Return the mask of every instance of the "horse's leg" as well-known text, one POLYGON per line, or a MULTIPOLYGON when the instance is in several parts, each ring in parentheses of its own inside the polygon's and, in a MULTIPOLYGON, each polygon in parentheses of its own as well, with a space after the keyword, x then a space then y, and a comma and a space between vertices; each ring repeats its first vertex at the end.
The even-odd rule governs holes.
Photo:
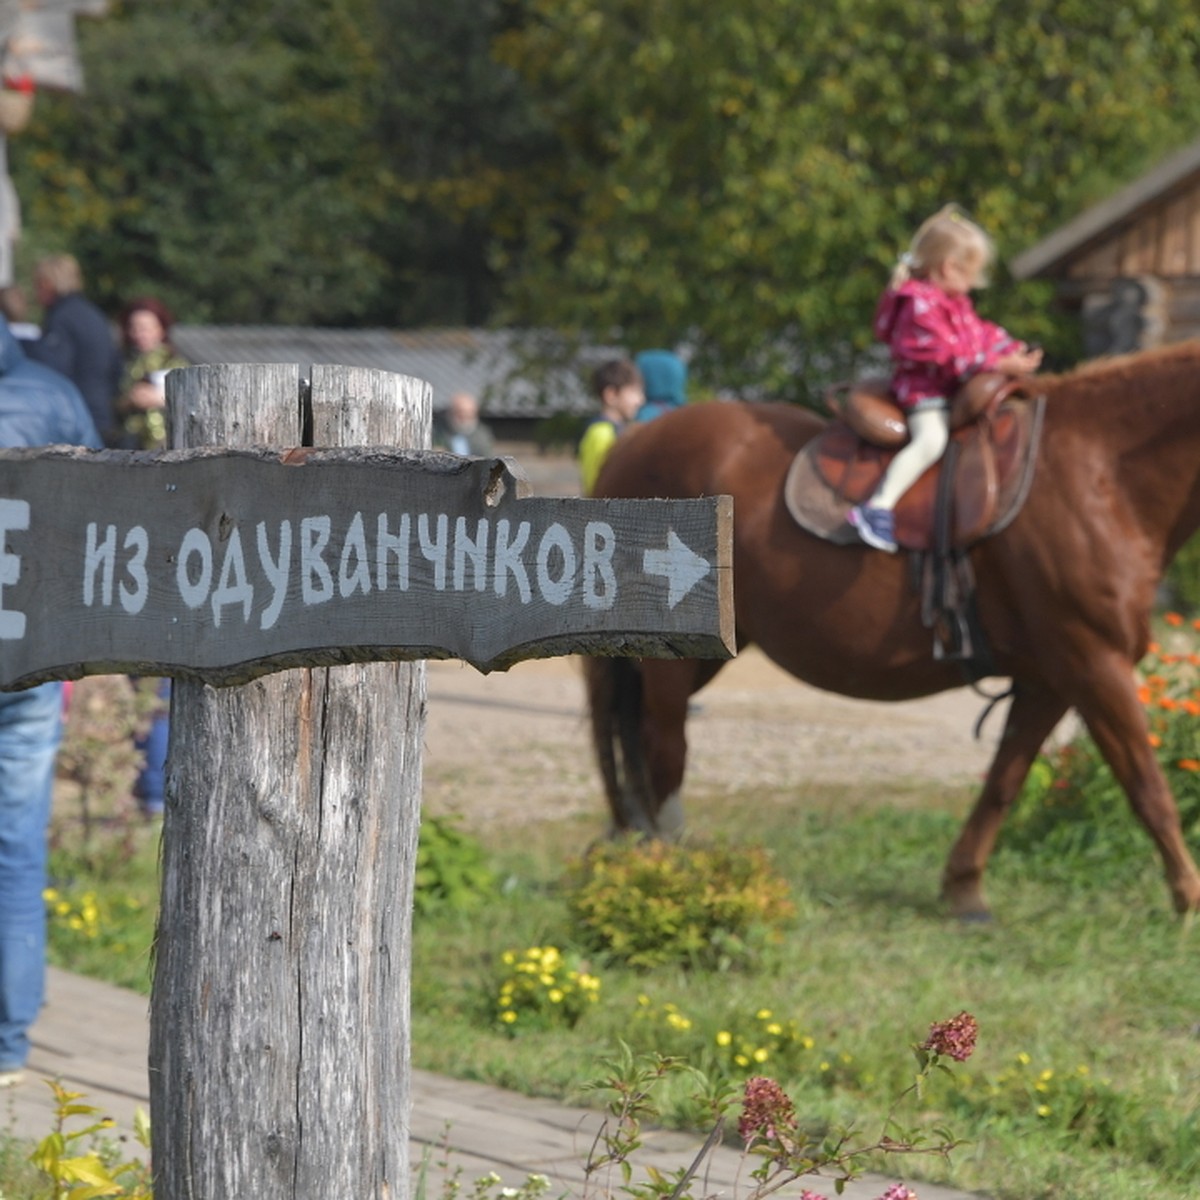
POLYGON ((950 853, 943 873, 942 894, 956 915, 965 919, 984 919, 991 913, 983 892, 982 877, 1005 816, 1015 800, 1037 754, 1068 707, 1063 699, 1047 689, 1024 682, 1016 685, 1002 736, 987 774, 982 791, 950 853))
POLYGON ((683 831, 683 814, 680 796, 687 755, 686 726, 689 698, 715 675, 723 663, 697 660, 656 660, 642 662, 642 710, 641 719, 642 741, 650 787, 657 806, 654 816, 655 829, 665 837, 679 837, 683 831))
POLYGON ((1177 805, 1150 745, 1145 712, 1137 697, 1132 665, 1123 656, 1112 654, 1093 662, 1089 676, 1090 692, 1076 704, 1099 750, 1123 788, 1134 811, 1159 850, 1175 909, 1181 913, 1200 909, 1200 874, 1183 838, 1177 805))

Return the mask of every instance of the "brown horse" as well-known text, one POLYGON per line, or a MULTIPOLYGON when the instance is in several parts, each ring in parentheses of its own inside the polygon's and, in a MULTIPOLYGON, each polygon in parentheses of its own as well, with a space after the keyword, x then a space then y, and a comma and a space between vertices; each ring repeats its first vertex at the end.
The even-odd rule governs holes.
MULTIPOLYGON (((1152 751, 1133 671, 1149 645, 1151 605, 1167 564, 1200 524, 1200 341, 1102 361, 1064 375, 1038 379, 1047 397, 1044 431, 1028 499, 1010 526, 971 548, 980 620, 999 674, 1013 678, 1013 700, 981 794, 949 854, 942 881, 943 896, 961 917, 986 916, 982 876, 1003 820, 1044 741, 1070 707, 1078 711, 1159 851, 1176 910, 1200 910, 1200 875, 1185 843, 1175 802, 1152 751)), ((681 409, 628 433, 615 447, 597 483, 598 496, 682 498, 728 494, 734 498, 734 584, 738 645, 757 644, 777 664, 809 684, 845 695, 881 701, 903 700, 964 685, 961 666, 932 658, 932 634, 923 626, 906 554, 890 555, 859 546, 837 547, 798 528, 785 507, 781 488, 793 456, 825 423, 810 412, 783 404, 715 403, 681 409)), ((671 833, 685 768, 687 698, 714 677, 722 664, 705 660, 591 660, 586 670, 594 743, 616 828, 671 833)))

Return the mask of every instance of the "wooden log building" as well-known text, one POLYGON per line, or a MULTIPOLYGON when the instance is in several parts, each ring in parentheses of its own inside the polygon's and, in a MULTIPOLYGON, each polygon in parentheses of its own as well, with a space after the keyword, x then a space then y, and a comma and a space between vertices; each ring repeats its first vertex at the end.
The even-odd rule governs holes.
POLYGON ((1084 357, 1128 351, 1200 336, 1200 143, 1197 139, 1106 200, 1091 207, 1013 260, 1012 271, 1017 278, 1054 280, 1061 303, 1081 313, 1084 357))

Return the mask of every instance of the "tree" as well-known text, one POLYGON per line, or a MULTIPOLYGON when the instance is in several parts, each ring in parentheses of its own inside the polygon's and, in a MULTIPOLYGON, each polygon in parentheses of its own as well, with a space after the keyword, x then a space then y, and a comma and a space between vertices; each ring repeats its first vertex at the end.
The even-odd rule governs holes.
POLYGON ((180 0, 170 5, 128 2, 80 30, 87 85, 85 97, 41 97, 35 124, 13 149, 14 178, 25 207, 27 254, 66 248, 82 259, 92 293, 111 311, 132 294, 152 290, 192 320, 349 322, 361 317, 381 286, 386 266, 372 246, 371 232, 384 215, 387 173, 375 148, 373 125, 380 83, 375 7, 371 0, 296 0, 248 6, 229 0, 180 0))
POLYGON ((384 253, 392 267, 395 301, 391 318, 398 323, 419 323, 439 318, 475 326, 486 322, 495 307, 500 281, 491 247, 510 236, 505 198, 533 163, 553 156, 554 142, 543 119, 533 112, 516 73, 491 57, 491 42, 520 16, 515 6, 502 0, 380 0, 383 25, 394 32, 383 52, 383 72, 387 81, 380 113, 379 152, 390 165, 402 221, 379 228, 384 253))
MULTIPOLYGON (((518 72, 558 138, 558 156, 526 174, 509 198, 521 226, 498 261, 506 274, 507 316, 518 323, 555 322, 637 346, 685 341, 695 346, 697 373, 714 380, 755 384, 782 395, 809 396, 823 377, 847 369, 866 344, 871 306, 896 257, 921 219, 950 198, 961 202, 995 233, 1003 256, 1011 255, 1160 154, 1193 137, 1200 111, 1200 17, 1190 0, 1135 0, 1114 10, 1075 0, 1048 6, 1033 0, 964 0, 954 5, 930 5, 921 0, 834 0, 802 6, 747 0, 737 6, 701 5, 692 0, 529 0, 526 19, 497 40, 496 55, 518 72)), ((1044 284, 1015 291, 1002 286, 980 300, 984 311, 1063 351, 1044 284)))
MULTIPOLYGON (((40 97, 33 125, 9 147, 26 218, 24 259, 53 248, 77 252, 96 296, 110 309, 135 291, 154 290, 190 320, 400 325, 501 323, 552 328, 631 347, 684 343, 694 347, 693 378, 757 393, 810 399, 826 377, 846 374, 866 348, 871 307, 890 267, 918 222, 948 199, 960 201, 995 234, 1003 261, 1193 136, 1200 117, 1200 16, 1192 0, 1125 0, 1115 9, 1085 0, 958 0, 828 0, 811 6, 756 0, 730 5, 686 0, 262 0, 114 0, 109 17, 79 29, 88 90, 84 97, 40 97)), ((1069 360, 1074 349, 1046 284, 1011 288, 1002 267, 980 310, 1069 360)))

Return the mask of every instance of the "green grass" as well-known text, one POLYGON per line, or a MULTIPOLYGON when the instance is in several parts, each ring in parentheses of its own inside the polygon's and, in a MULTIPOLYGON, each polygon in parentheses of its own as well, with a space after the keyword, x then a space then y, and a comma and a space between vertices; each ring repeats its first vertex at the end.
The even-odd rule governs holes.
POLYGON ((17 1138, 5 1130, 0 1130, 0 1194, 7 1200, 39 1200, 47 1194, 46 1178, 29 1162, 29 1156, 34 1149, 34 1142, 17 1138))
POLYGON ((104 834, 93 833, 86 841, 59 832, 52 845, 49 868, 50 894, 47 956, 51 964, 147 994, 151 983, 151 953, 158 902, 158 826, 147 826, 134 819, 113 823, 104 834))
MULTIPOLYGON (((1193 1200, 1200 1191, 1200 1013, 1200 936, 1174 918, 1150 843, 1129 816, 1125 834, 1145 851, 1105 875, 1104 887, 1038 860, 1036 849, 997 852, 988 883, 997 919, 988 927, 963 927, 948 917, 936 899, 940 868, 970 798, 965 792, 904 784, 885 795, 847 786, 808 788, 802 796, 759 793, 692 798, 689 815, 694 835, 764 844, 791 887, 798 914, 753 969, 699 972, 667 967, 639 973, 591 959, 603 991, 574 1029, 551 1028, 514 1037, 492 1022, 498 954, 535 946, 577 947, 560 887, 566 861, 595 837, 600 821, 535 822, 487 847, 497 889, 489 903, 466 912, 437 908, 418 917, 414 933, 413 1062, 418 1067, 577 1103, 598 1103, 587 1087, 623 1039, 637 1050, 680 1054, 707 1072, 736 1074, 716 1039, 722 1031, 762 1042, 764 1008, 813 1042, 742 1072, 776 1075, 814 1129, 850 1122, 871 1135, 912 1075, 910 1044, 924 1037, 930 1023, 968 1009, 981 1024, 977 1054, 899 1114, 907 1126, 945 1125, 967 1142, 945 1163, 930 1158, 905 1162, 906 1171, 1011 1200, 1193 1200), (668 1004, 691 1028, 672 1027, 664 1016, 668 1004)), ((74 897, 91 890, 111 927, 103 936, 52 936, 54 962, 147 990, 156 851, 153 835, 138 833, 131 850, 55 860, 74 897)), ((665 1122, 698 1127, 704 1114, 684 1078, 672 1078, 663 1097, 665 1122)))
MULTIPOLYGON (((813 1053, 782 1065, 777 1076, 815 1127, 853 1121, 867 1133, 877 1130, 892 1099, 911 1081, 910 1044, 923 1038, 930 1023, 967 1009, 982 1029, 977 1055, 900 1116, 906 1124, 946 1124, 968 1141, 945 1166, 931 1159, 907 1165, 934 1178, 999 1197, 1128 1200, 1185 1200, 1200 1190, 1200 1042, 1195 1031, 1200 983, 1200 946, 1171 914, 1149 843, 1130 821, 1127 836, 1144 841, 1144 860, 1105 890, 1043 880, 1031 858, 998 854, 990 883, 998 919, 989 927, 963 927, 945 915, 935 896, 940 870, 968 796, 901 794, 893 805, 866 807, 848 789, 815 788, 797 806, 778 796, 732 796, 692 805, 693 830, 753 839, 772 848, 776 866, 791 882, 799 912, 786 936, 754 971, 701 974, 668 968, 640 974, 592 963, 602 982, 602 1000, 571 1030, 540 1031, 515 1038, 487 1025, 489 988, 499 949, 573 944, 557 886, 563 858, 584 845, 593 828, 571 823, 548 829, 542 843, 496 853, 500 875, 510 881, 504 901, 470 917, 419 921, 415 940, 413 1060, 420 1067, 585 1104, 596 1063, 624 1039, 637 1049, 681 1053, 705 1070, 723 1067, 715 1037, 723 1028, 756 1032, 760 1009, 796 1023, 813 1041, 813 1053), (669 1004, 693 1024, 685 1033, 637 1014, 669 1004)), ((666 1101, 667 1122, 687 1126, 700 1112, 682 1081, 666 1101)), ((772 1074, 778 1065, 769 1060, 746 1072, 772 1074)))

